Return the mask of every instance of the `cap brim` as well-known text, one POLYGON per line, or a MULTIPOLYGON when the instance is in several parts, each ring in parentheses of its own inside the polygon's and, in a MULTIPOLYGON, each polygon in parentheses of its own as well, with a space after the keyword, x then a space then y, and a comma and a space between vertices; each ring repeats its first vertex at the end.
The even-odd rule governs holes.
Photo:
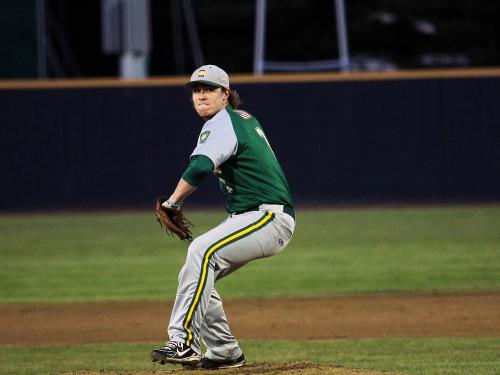
POLYGON ((193 86, 198 85, 206 85, 216 87, 226 88, 225 87, 210 81, 201 80, 197 80, 195 81, 191 81, 185 84, 184 87, 187 89, 191 89, 193 86))

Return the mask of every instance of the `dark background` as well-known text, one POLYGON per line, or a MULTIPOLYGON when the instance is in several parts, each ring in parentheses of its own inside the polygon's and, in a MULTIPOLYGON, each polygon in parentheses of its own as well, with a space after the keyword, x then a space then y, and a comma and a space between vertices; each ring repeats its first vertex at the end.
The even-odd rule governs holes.
MULTIPOLYGON (((496 66, 500 64, 500 2, 492 0, 443 0, 421 1, 379 0, 346 0, 347 26, 353 70, 392 70, 414 68, 496 66)), ((268 0, 267 35, 266 58, 270 60, 292 61, 338 58, 333 0, 268 0)), ((118 75, 118 56, 104 55, 101 44, 101 13, 100 0, 46 0, 50 36, 66 77, 97 77, 118 75)), ((251 72, 253 68, 254 17, 254 0, 192 0, 205 62, 222 66, 230 72, 251 72)), ((37 76, 36 53, 35 0, 17 0, 0 4, 0 39, 3 51, 0 61, 0 78, 28 78, 37 76)), ((149 72, 152 76, 186 74, 195 68, 187 36, 184 32, 184 64, 176 66, 173 50, 173 38, 170 0, 151 0, 152 26, 152 47, 149 72)))
MULTIPOLYGON (((261 122, 288 178, 297 203, 301 205, 325 204, 414 202, 419 203, 496 201, 500 200, 500 105, 500 78, 468 78, 264 84, 242 84, 234 86, 240 93, 248 110, 254 113, 261 122)), ((100 207, 149 207, 156 196, 170 193, 187 164, 202 124, 191 107, 189 93, 179 86, 168 87, 12 90, 0 90, 3 123, 0 140, 0 210, 100 207)), ((222 205, 222 196, 217 191, 217 180, 210 175, 187 204, 199 206, 222 205)))
MULTIPOLYGON (((286 173, 298 204, 478 202, 499 201, 500 193, 500 78, 493 73, 491 77, 305 82, 273 83, 236 85, 248 110, 261 121, 286 173)), ((0 210, 138 207, 149 207, 156 196, 170 193, 184 169, 202 124, 191 107, 188 94, 181 86, 137 87, 118 87, 68 88, 0 89, 0 210)), ((345 0, 352 71, 498 66, 500 61, 500 1, 450 1, 345 0)), ((49 36, 63 75, 49 69, 49 78, 117 77, 119 57, 102 53, 100 0, 46 0, 49 36)), ((268 0, 267 60, 295 61, 337 58, 337 46, 333 0, 268 0)), ((231 73, 252 72, 253 56, 254 0, 192 0, 205 62, 220 65, 231 73)), ((0 2, 0 79, 38 77, 35 0, 0 2)), ((195 68, 188 39, 184 32, 182 65, 174 54, 170 0, 151 0, 152 46, 149 68, 152 76, 188 75, 195 68)), ((187 203, 199 205, 222 204, 214 177, 187 203)))

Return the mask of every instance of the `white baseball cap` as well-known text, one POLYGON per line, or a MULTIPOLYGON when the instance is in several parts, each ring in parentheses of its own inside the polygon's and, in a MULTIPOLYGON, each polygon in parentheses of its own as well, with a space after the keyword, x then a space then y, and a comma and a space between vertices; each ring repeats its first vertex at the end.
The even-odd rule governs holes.
POLYGON ((186 84, 186 87, 191 87, 193 84, 200 83, 206 84, 211 86, 215 86, 222 87, 229 90, 229 78, 227 73, 222 69, 217 66, 213 65, 203 65, 195 70, 191 76, 190 82, 186 84))

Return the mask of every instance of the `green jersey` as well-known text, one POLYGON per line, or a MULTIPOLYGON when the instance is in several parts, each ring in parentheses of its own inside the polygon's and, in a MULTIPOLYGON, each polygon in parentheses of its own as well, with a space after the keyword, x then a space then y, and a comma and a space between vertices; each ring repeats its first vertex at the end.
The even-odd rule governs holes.
POLYGON ((254 209, 262 204, 278 204, 293 207, 293 202, 288 184, 283 172, 261 126, 255 117, 244 111, 234 109, 228 105, 205 123, 200 133, 197 146, 191 156, 204 155, 214 163, 214 173, 219 177, 219 184, 226 200, 226 211, 231 212, 236 212, 254 209))

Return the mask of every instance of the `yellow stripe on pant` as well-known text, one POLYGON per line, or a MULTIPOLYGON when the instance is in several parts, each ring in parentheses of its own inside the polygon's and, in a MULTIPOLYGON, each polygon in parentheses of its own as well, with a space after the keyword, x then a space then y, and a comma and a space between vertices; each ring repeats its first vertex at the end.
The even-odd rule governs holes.
POLYGON ((197 285, 197 289, 193 300, 190 305, 183 326, 187 334, 186 345, 189 346, 193 338, 192 332, 189 328, 194 314, 202 296, 206 281, 208 269, 209 261, 211 257, 216 251, 229 244, 246 236, 268 224, 274 215, 271 211, 267 211, 258 221, 233 233, 210 246, 204 255, 201 268, 200 278, 197 285))

